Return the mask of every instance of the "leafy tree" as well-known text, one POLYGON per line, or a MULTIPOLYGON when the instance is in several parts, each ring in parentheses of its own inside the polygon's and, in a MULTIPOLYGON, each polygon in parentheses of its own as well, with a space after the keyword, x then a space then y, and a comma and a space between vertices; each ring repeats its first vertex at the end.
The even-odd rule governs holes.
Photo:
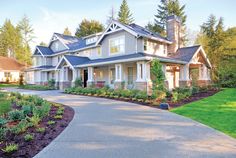
POLYGON ((118 13, 118 21, 122 22, 121 23, 129 25, 130 24, 134 21, 134 17, 133 19, 131 12, 130 14, 130 10, 129 8, 126 0, 123 0, 121 5, 120 8, 119 12, 118 13))
POLYGON ((153 93, 152 95, 153 99, 160 98, 158 99, 163 99, 165 97, 166 93, 165 94, 166 90, 164 83, 165 77, 164 73, 162 69, 162 65, 159 60, 155 59, 154 59, 151 64, 151 68, 152 82, 153 83, 152 87, 153 93))
POLYGON ((104 28, 102 24, 98 21, 94 20, 90 20, 84 19, 85 20, 81 20, 83 21, 81 22, 76 30, 75 36, 76 35, 78 37, 82 37, 96 33, 101 32, 105 29, 104 28))
POLYGON ((63 34, 66 35, 70 35, 71 36, 72 35, 68 27, 67 26, 64 30, 63 34))

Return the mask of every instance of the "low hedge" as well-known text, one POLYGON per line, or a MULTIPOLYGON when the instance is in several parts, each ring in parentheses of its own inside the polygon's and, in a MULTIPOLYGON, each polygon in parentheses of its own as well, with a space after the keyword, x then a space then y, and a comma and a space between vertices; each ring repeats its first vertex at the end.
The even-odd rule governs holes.
POLYGON ((36 90, 40 90, 38 91, 43 90, 52 90, 56 89, 50 86, 38 85, 22 85, 18 87, 21 89, 36 90))
POLYGON ((111 89, 107 87, 99 88, 90 88, 75 87, 71 88, 68 88, 63 91, 68 94, 86 95, 91 96, 91 95, 96 96, 106 97, 113 98, 131 99, 143 101, 146 101, 149 97, 146 92, 138 90, 130 90, 116 89, 118 90, 111 89))

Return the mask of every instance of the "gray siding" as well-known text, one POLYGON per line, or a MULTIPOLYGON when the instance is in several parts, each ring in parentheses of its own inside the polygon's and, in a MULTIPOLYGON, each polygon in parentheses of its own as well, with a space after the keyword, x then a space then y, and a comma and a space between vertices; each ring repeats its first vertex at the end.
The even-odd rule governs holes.
POLYGON ((67 48, 58 40, 57 40, 53 42, 50 47, 52 50, 52 51, 56 52, 66 50, 67 48))
MULTIPOLYGON (((136 41, 137 43, 138 52, 141 51, 142 51, 142 41, 140 38, 137 42, 136 37, 131 34, 125 31, 121 31, 119 32, 107 35, 103 40, 101 44, 102 46, 102 57, 109 57, 109 39, 115 38, 121 36, 125 36, 125 54, 132 54, 136 52, 136 41)), ((116 54, 119 55, 125 55, 123 54, 116 54)))

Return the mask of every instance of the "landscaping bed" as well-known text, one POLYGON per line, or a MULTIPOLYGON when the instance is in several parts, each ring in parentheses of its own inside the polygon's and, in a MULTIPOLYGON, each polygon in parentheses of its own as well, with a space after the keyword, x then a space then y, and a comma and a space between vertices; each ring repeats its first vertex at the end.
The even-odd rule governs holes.
POLYGON ((11 157, 32 157, 34 156, 45 147, 65 129, 74 116, 74 112, 72 108, 60 104, 48 102, 36 96, 19 95, 19 93, 0 93, 0 105, 3 100, 10 100, 10 110, 6 111, 0 115, 0 157, 6 158, 11 157))
POLYGON ((92 88, 72 87, 74 88, 69 88, 64 91, 65 93, 70 94, 81 95, 99 97, 117 100, 121 101, 125 101, 134 103, 144 105, 160 108, 159 104, 163 103, 167 103, 170 105, 169 109, 174 108, 191 102, 196 101, 209 96, 216 94, 220 90, 217 88, 208 87, 196 88, 178 88, 176 89, 171 92, 165 91, 167 92, 158 92, 159 96, 154 95, 150 96, 147 95, 146 92, 138 90, 125 90, 121 89, 115 90, 108 87, 98 88, 92 88))

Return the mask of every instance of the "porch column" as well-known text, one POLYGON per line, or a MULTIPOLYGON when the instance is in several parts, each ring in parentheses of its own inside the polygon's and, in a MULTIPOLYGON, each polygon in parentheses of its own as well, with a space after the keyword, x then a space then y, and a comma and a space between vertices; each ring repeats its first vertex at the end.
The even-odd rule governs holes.
POLYGON ((180 73, 179 86, 182 87, 191 86, 191 81, 189 77, 189 64, 187 64, 183 66, 180 66, 180 73))
POLYGON ((55 87, 58 88, 59 84, 60 75, 60 71, 59 70, 55 70, 55 87))
POLYGON ((94 67, 88 67, 88 78, 87 82, 88 86, 92 86, 94 83, 94 67))
POLYGON ((151 67, 150 62, 140 61, 142 62, 137 62, 137 77, 135 85, 135 88, 139 90, 146 91, 147 91, 148 94, 150 94, 152 89, 152 84, 150 74, 151 70, 150 72, 151 67))
POLYGON ((123 65, 121 64, 115 64, 115 77, 114 88, 117 89, 123 88, 121 89, 125 88, 123 84, 122 86, 123 79, 124 77, 123 74, 124 76, 123 69, 123 65))

